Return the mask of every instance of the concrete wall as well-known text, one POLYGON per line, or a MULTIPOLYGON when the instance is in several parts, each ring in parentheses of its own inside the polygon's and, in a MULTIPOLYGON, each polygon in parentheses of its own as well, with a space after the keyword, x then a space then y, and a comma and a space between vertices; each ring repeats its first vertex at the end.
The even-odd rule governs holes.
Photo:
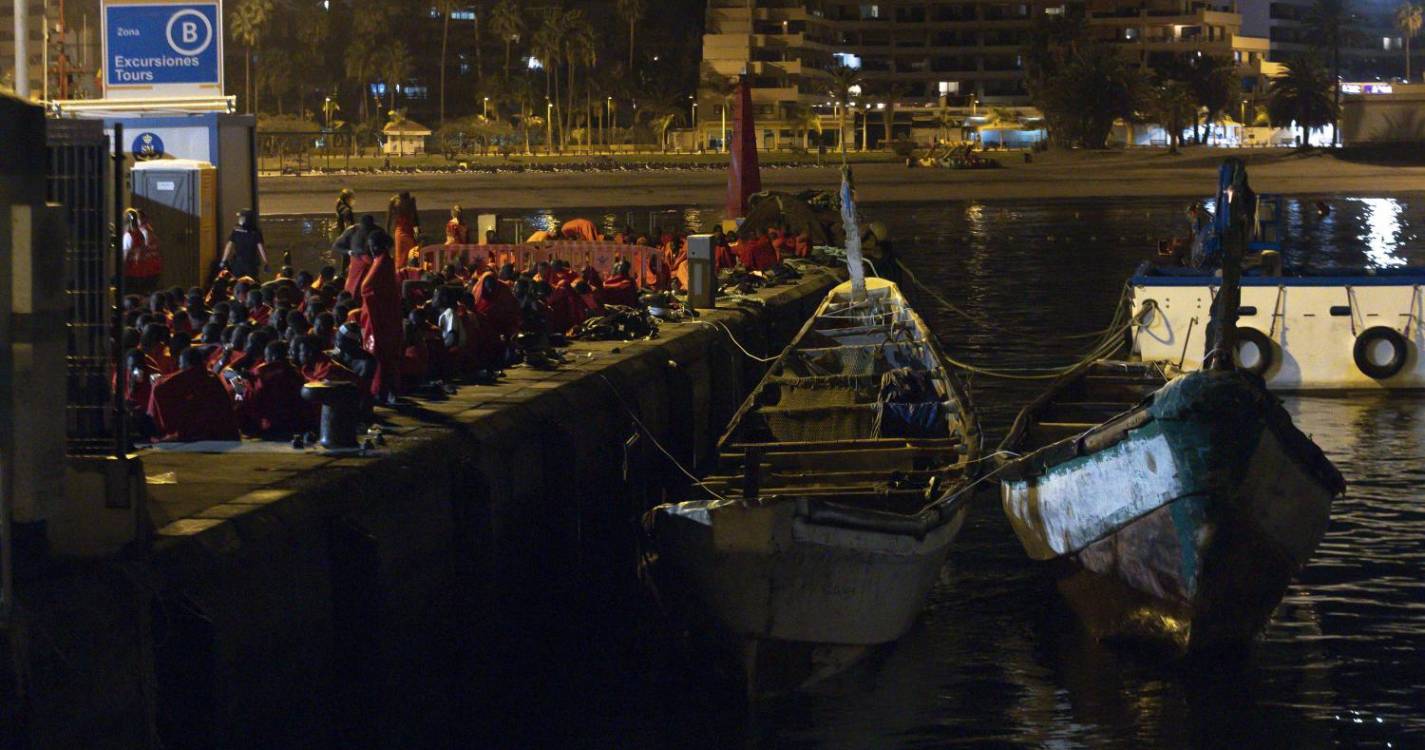
POLYGON ((1371 94, 1347 95, 1343 97, 1341 119, 1343 145, 1349 146, 1398 143, 1425 143, 1425 85, 1395 85, 1396 91, 1390 94, 1371 94))
MULTIPOLYGON (((22 592, 33 624, 25 661, 32 673, 25 737, 35 747, 418 747, 512 746, 511 739, 574 719, 540 712, 549 695, 592 680, 621 679, 615 672, 559 671, 564 651, 580 651, 606 630, 653 626, 648 602, 637 585, 639 516, 662 499, 695 496, 679 473, 634 424, 631 411, 682 464, 701 471, 712 459, 715 439, 761 371, 712 326, 667 326, 656 341, 577 345, 574 363, 555 373, 516 369, 501 386, 465 387, 449 401, 423 404, 419 414, 391 415, 387 456, 314 460, 269 486, 235 495, 228 488, 281 464, 238 455, 168 454, 145 459, 149 476, 172 470, 184 485, 152 488, 190 496, 195 511, 158 525, 158 542, 149 554, 37 579, 22 592)), ((707 314, 729 325, 752 352, 769 353, 788 342, 836 278, 827 273, 761 296, 767 304, 707 314)))

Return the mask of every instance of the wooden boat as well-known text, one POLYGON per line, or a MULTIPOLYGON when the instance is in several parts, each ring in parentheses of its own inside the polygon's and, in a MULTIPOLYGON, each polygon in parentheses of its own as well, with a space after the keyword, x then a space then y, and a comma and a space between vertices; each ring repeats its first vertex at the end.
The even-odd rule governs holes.
POLYGON ((1333 498, 1344 491, 1344 480, 1315 444, 1297 428, 1258 375, 1239 370, 1206 370, 1182 375, 1165 384, 1159 367, 1137 362, 1097 361, 1065 376, 1020 414, 1000 450, 1024 455, 1001 463, 1002 506, 1029 557, 1052 562, 1058 570, 1060 590, 1094 636, 1164 643, 1181 653, 1241 648, 1265 625, 1295 572, 1307 561, 1325 531, 1333 498))
POLYGON ((719 466, 701 485, 713 498, 658 506, 647 515, 661 597, 680 592, 724 640, 736 645, 749 689, 757 694, 795 687, 842 668, 868 647, 897 640, 914 624, 965 516, 970 493, 962 492, 978 473, 982 437, 965 390, 946 366, 935 339, 892 282, 870 278, 865 300, 853 302, 850 281, 833 289, 738 411, 719 443, 719 466))

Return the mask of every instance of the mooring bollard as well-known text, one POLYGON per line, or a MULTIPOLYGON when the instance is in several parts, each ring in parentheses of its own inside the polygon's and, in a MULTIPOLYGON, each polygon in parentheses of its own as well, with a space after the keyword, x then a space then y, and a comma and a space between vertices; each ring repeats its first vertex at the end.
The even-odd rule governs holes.
POLYGON ((315 381, 306 383, 302 390, 302 397, 306 400, 321 404, 320 443, 326 449, 358 449, 357 429, 358 406, 360 395, 356 384, 348 382, 315 381))

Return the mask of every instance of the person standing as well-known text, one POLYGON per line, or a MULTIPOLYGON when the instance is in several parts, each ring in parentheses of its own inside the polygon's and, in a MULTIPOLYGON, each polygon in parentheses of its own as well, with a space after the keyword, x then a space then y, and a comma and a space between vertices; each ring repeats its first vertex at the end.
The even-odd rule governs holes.
POLYGON ((366 272, 370 265, 370 257, 367 247, 369 237, 377 228, 371 215, 367 214, 361 217, 360 222, 348 228, 333 244, 333 250, 341 253, 347 266, 344 291, 354 296, 359 292, 361 283, 366 272))
POLYGON ((406 190, 391 198, 388 208, 386 231, 394 241, 394 257, 403 263, 410 253, 418 248, 420 229, 418 209, 415 198, 406 190))
POLYGON ((404 345, 404 334, 399 286, 392 251, 392 238, 383 232, 373 232, 368 241, 372 262, 359 288, 362 305, 360 316, 364 348, 376 358, 377 366, 371 385, 371 394, 378 404, 394 405, 400 392, 400 366, 404 345))
POLYGON ((460 245, 469 244, 470 231, 469 226, 464 222, 462 206, 455 204, 451 210, 451 219, 447 222, 445 232, 446 236, 445 245, 460 245))
POLYGON ((156 239, 151 243, 148 238, 153 235, 151 225, 146 233, 141 212, 131 208, 125 212, 125 227, 122 243, 126 292, 145 295, 157 290, 162 269, 162 260, 158 254, 156 239))
MULTIPOLYGON (((335 205, 335 220, 336 236, 341 237, 347 230, 356 225, 353 206, 354 198, 353 191, 344 187, 340 192, 335 205)), ((341 260, 341 270, 345 271, 350 261, 349 255, 343 254, 341 260)))
POLYGON ((223 252, 222 262, 234 277, 240 279, 246 276, 259 281, 261 270, 269 267, 262 232, 257 228, 254 213, 250 210, 244 210, 238 213, 237 225, 231 234, 223 252))

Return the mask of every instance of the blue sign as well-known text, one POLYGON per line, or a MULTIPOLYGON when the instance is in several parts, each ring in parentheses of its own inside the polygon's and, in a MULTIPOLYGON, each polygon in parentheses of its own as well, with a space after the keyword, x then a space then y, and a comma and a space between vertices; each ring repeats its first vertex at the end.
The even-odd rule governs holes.
POLYGON ((161 158, 165 154, 163 141, 156 133, 148 132, 143 132, 136 137, 131 148, 131 153, 135 159, 141 161, 161 158))
POLYGON ((216 96, 222 94, 222 34, 220 9, 217 0, 139 3, 111 1, 104 6, 104 67, 106 94, 124 96, 216 96))

